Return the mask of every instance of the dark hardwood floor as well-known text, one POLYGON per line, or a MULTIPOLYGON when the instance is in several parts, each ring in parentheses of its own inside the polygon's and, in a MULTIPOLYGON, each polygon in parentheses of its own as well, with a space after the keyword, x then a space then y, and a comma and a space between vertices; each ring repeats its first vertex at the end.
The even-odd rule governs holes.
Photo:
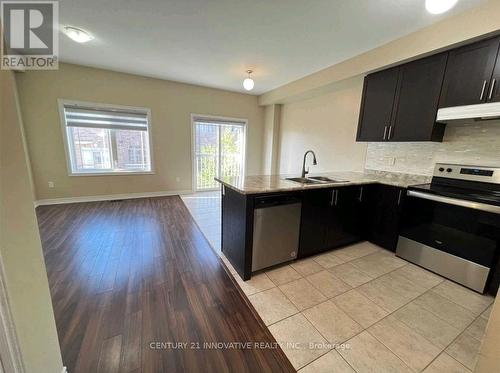
POLYGON ((121 372, 289 372, 294 370, 281 349, 271 346, 275 341, 267 329, 255 315, 225 270, 219 258, 214 254, 179 197, 171 197, 47 206, 38 207, 37 212, 63 361, 70 373, 121 372), (268 348, 203 348, 205 342, 268 342, 268 348), (165 344, 150 348, 153 342, 187 343, 186 347, 170 348, 165 344))

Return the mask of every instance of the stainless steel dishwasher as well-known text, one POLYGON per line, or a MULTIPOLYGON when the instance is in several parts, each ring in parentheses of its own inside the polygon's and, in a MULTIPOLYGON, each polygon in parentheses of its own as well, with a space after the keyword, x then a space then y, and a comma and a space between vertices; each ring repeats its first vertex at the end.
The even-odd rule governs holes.
POLYGON ((295 194, 283 194, 279 195, 255 197, 254 212, 252 263, 252 271, 255 271, 295 259, 298 251, 301 209, 301 200, 299 195, 295 194))

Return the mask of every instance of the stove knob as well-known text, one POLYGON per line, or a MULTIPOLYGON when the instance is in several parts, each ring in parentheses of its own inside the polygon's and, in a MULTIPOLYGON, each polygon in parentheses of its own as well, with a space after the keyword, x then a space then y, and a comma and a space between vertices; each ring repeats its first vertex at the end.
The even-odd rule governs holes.
POLYGON ((452 168, 447 168, 447 170, 445 170, 449 173, 452 172, 452 168))
POLYGON ((443 172, 445 169, 442 167, 440 167, 439 170, 441 172, 443 172))

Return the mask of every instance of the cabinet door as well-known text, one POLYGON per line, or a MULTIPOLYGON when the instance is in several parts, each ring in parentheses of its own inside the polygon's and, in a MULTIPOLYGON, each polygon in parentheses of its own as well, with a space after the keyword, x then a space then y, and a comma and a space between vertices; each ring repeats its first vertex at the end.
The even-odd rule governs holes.
POLYGON ((361 240, 363 235, 363 223, 362 219, 364 215, 364 201, 363 199, 365 190, 365 186, 354 186, 350 187, 339 189, 338 208, 340 211, 343 235, 344 245, 361 240))
POLYGON ((329 205, 331 190, 325 189, 303 191, 302 198, 301 224, 300 233, 298 257, 306 257, 322 251, 326 249, 325 242, 325 234, 327 217, 329 213, 329 205))
POLYGON ((487 101, 490 102, 499 102, 500 100, 500 50, 497 55, 496 65, 494 70, 492 79, 490 83, 490 86, 488 90, 488 94, 487 101))
POLYGON ((330 197, 330 212, 326 228, 326 247, 333 248, 349 244, 361 240, 363 224, 362 220, 363 212, 362 194, 364 190, 363 187, 358 186, 344 187, 336 189, 330 197))
POLYGON ((393 106, 397 84, 399 67, 371 74, 365 78, 363 92, 360 115, 358 126, 357 141, 384 141, 387 135, 389 125, 390 125, 393 106))
POLYGON ((489 91, 489 85, 494 67, 499 47, 500 38, 493 38, 450 51, 440 103, 439 107, 448 107, 477 104, 485 102, 489 91))
MULTIPOLYGON (((343 228, 342 211, 340 203, 340 189, 332 189, 329 198, 329 206, 326 224, 325 244, 328 249, 334 248, 343 245, 345 238, 345 233, 343 228)), ((342 193, 344 196, 345 198, 345 193, 342 193)))
POLYGON ((366 223, 369 228, 368 239, 373 243, 391 251, 395 251, 398 241, 401 210, 401 206, 403 202, 404 194, 404 189, 385 185, 373 185, 369 191, 370 211, 366 216, 367 220, 366 223))
POLYGON ((388 136, 389 141, 441 141, 444 133, 444 125, 435 122, 437 113, 439 100, 445 72, 447 58, 448 54, 446 53, 419 60, 403 65, 400 69, 398 87, 393 111, 391 127, 388 136))

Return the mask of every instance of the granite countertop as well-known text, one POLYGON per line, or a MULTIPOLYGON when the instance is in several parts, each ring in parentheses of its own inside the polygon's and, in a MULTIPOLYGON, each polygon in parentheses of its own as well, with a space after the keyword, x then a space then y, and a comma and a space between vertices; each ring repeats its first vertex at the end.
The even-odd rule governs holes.
POLYGON ((304 184, 286 180, 286 177, 296 177, 299 175, 263 175, 240 177, 232 177, 216 178, 215 180, 227 187, 236 191, 242 194, 257 194, 288 191, 295 191, 324 188, 330 188, 336 186, 360 185, 365 184, 378 183, 406 188, 411 185, 430 183, 431 176, 418 175, 390 172, 370 170, 366 170, 363 172, 333 172, 317 174, 312 174, 307 176, 325 176, 335 180, 342 180, 342 182, 332 183, 304 184))

